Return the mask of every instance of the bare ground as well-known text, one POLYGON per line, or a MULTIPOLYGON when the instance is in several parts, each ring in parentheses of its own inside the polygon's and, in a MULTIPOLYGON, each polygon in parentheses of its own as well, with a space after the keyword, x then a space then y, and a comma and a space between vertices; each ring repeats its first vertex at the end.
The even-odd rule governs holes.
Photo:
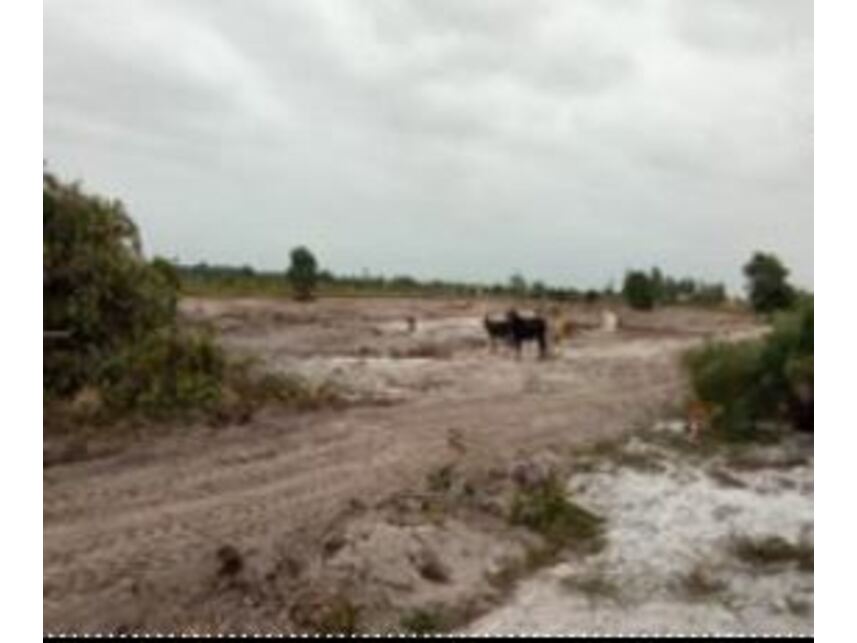
POLYGON ((569 478, 568 494, 605 517, 609 526, 605 550, 584 559, 570 557, 540 572, 522 584, 507 603, 467 625, 469 633, 596 633, 604 635, 812 635, 814 606, 813 549, 813 461, 811 436, 793 434, 772 446, 743 446, 741 460, 721 454, 704 456, 664 447, 651 439, 634 436, 617 453, 598 459, 591 470, 582 467, 569 478))
POLYGON ((598 331, 599 308, 557 307, 554 316, 576 320, 577 332, 553 346, 551 358, 541 363, 530 353, 519 362, 505 352, 489 353, 480 325, 486 304, 443 300, 324 300, 308 305, 272 300, 186 300, 182 309, 189 320, 214 326, 231 352, 256 356, 269 368, 334 382, 356 400, 372 400, 372 405, 309 413, 265 413, 246 425, 215 429, 204 426, 181 427, 166 436, 143 439, 112 455, 46 467, 44 474, 44 625, 46 632, 126 630, 168 631, 346 629, 354 619, 375 628, 396 626, 399 612, 437 601, 484 612, 485 574, 526 545, 526 536, 503 533, 488 520, 481 530, 456 515, 433 517, 431 503, 422 502, 416 512, 396 506, 447 464, 482 481, 508 469, 509 463, 542 452, 560 453, 637 428, 682 396, 686 386, 676 357, 706 336, 736 337, 757 335, 761 330, 742 315, 675 308, 644 315, 624 312, 619 333, 598 331), (405 316, 418 318, 417 331, 408 333, 405 316))

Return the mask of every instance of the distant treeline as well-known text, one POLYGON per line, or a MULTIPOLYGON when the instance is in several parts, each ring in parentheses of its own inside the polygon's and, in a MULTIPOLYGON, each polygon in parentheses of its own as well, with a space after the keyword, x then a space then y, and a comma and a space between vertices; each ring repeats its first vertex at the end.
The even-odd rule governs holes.
MULTIPOLYGON (((479 295, 522 297, 570 302, 581 301, 592 302, 623 297, 631 303, 634 280, 640 281, 635 275, 643 274, 645 295, 651 298, 652 305, 682 303, 718 304, 726 300, 726 290, 722 283, 713 284, 690 278, 677 279, 664 275, 656 268, 650 273, 628 272, 622 292, 618 292, 610 285, 603 289, 584 289, 550 286, 539 281, 527 282, 520 274, 515 274, 505 283, 490 284, 452 281, 438 279, 422 280, 406 275, 387 277, 379 275, 337 275, 328 270, 319 270, 316 277, 316 289, 319 295, 336 296, 358 296, 363 295, 386 296, 457 296, 474 297, 479 295)), ((245 294, 290 294, 291 285, 284 271, 257 270, 250 266, 238 266, 199 263, 174 265, 186 294, 224 295, 245 294)))
POLYGON ((632 307, 643 310, 650 309, 658 305, 681 303, 689 303, 703 305, 718 305, 724 303, 727 298, 726 287, 721 283, 711 283, 686 277, 677 279, 664 274, 656 266, 649 271, 633 270, 626 273, 622 291, 625 299, 632 307))
MULTIPOLYGON (((319 270, 316 276, 316 289, 320 295, 376 295, 401 296, 408 295, 431 296, 478 296, 483 294, 545 297, 560 300, 582 299, 586 294, 573 288, 551 288, 537 282, 529 285, 514 277, 508 284, 483 284, 435 279, 422 280, 406 275, 387 277, 379 275, 337 275, 328 270, 319 270)), ((254 270, 251 266, 233 266, 199 263, 191 265, 176 264, 175 268, 185 293, 192 294, 290 293, 291 285, 284 272, 254 270)))

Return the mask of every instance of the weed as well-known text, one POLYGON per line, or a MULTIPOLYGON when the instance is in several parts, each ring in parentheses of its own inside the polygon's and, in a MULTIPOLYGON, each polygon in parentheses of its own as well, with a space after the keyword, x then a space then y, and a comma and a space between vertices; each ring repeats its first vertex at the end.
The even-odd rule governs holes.
POLYGON ((411 611, 402 616, 400 620, 400 625, 406 632, 416 634, 428 634, 442 632, 449 628, 448 619, 445 613, 439 608, 434 607, 432 608, 418 608, 411 611))
POLYGON ((318 632, 324 634, 354 634, 358 632, 359 608, 346 599, 339 599, 326 611, 319 624, 318 632))
POLYGON ((811 572, 814 568, 814 548, 811 544, 802 542, 794 545, 778 535, 756 539, 748 537, 737 537, 732 544, 732 552, 740 560, 755 567, 765 568, 790 563, 796 563, 799 570, 807 572, 811 572))
POLYGON ((525 526, 540 534, 552 545, 559 547, 573 546, 586 551, 596 551, 603 547, 603 527, 604 519, 568 499, 563 485, 557 476, 552 474, 542 484, 535 488, 517 491, 513 499, 509 519, 512 524, 525 526))

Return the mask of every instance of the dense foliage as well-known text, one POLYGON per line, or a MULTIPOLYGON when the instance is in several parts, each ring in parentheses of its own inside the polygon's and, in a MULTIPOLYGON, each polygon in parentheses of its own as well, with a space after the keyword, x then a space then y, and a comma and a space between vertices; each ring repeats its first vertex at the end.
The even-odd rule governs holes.
POLYGON ((635 309, 642 310, 651 310, 655 304, 655 288, 653 282, 645 272, 639 271, 629 271, 626 275, 623 286, 623 295, 629 306, 635 309))
POLYGON ((318 268, 316 259, 312 253, 305 247, 301 246, 293 249, 290 255, 291 259, 291 263, 287 273, 295 298, 301 301, 307 301, 312 299, 318 278, 318 268))
POLYGON ((694 391, 698 398, 713 405, 715 412, 713 419, 715 426, 735 436, 751 436, 764 421, 784 421, 803 431, 813 431, 813 396, 814 306, 812 298, 804 298, 791 310, 779 314, 775 319, 772 331, 764 339, 733 344, 712 343, 686 356, 694 391))
POLYGON ((111 421, 130 416, 163 420, 197 410, 215 422, 239 422, 247 420, 262 405, 275 404, 303 410, 340 404, 339 392, 329 384, 313 385, 297 377, 258 373, 250 363, 231 362, 208 335, 182 327, 177 318, 177 299, 182 273, 165 259, 146 260, 142 253, 137 229, 120 202, 85 193, 78 185, 63 183, 48 173, 44 177, 44 391, 47 404, 46 424, 61 428, 82 423, 111 421))
POLYGON ((664 274, 656 266, 649 273, 639 270, 627 271, 623 285, 622 294, 629 306, 639 310, 650 310, 657 305, 684 303, 703 305, 719 305, 726 301, 726 290, 724 285, 719 283, 711 283, 686 277, 678 279, 664 274))
POLYGON ((789 308, 793 303, 796 297, 795 289, 787 282, 788 271, 775 255, 757 252, 743 268, 747 281, 748 296, 753 309, 759 313, 768 313, 789 308))
POLYGON ((139 341, 155 330, 171 324, 175 316, 177 297, 176 282, 162 262, 154 267, 143 259, 137 228, 120 203, 84 193, 78 185, 63 183, 46 173, 43 180, 43 290, 45 342, 44 353, 44 388, 48 394, 69 395, 97 378, 106 360, 123 347, 139 341))

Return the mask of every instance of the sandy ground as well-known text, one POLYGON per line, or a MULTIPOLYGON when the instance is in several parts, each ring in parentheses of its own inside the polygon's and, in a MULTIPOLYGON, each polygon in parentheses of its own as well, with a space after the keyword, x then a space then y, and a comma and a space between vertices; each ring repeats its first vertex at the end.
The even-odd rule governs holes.
POLYGON ((526 581, 507 604, 473 623, 467 631, 473 633, 714 634, 777 634, 811 636, 813 631, 813 572, 786 561, 775 565, 748 564, 733 553, 735 539, 748 538, 758 541, 775 536, 795 545, 813 546, 813 475, 811 443, 769 448, 773 457, 744 470, 716 456, 701 462, 634 438, 625 448, 648 465, 641 468, 605 466, 571 476, 568 486, 570 496, 608 519, 608 544, 603 552, 585 559, 565 561, 526 581))
POLYGON ((495 538, 454 517, 435 528, 400 524, 402 511, 390 513, 386 507, 408 490, 424 488, 427 476, 453 461, 459 471, 501 472, 516 458, 547 451, 556 453, 632 430, 683 395, 685 382, 677 360, 682 351, 706 338, 757 335, 761 330, 742 315, 680 309, 644 314, 621 313, 622 327, 616 334, 598 331, 600 309, 581 306, 555 309, 556 319, 574 319, 578 331, 551 347, 551 359, 538 361, 531 346, 520 362, 505 351, 490 352, 480 325, 487 304, 444 300, 324 300, 308 305, 272 300, 186 300, 181 307, 188 320, 213 326, 232 353, 256 356, 269 368, 334 382, 355 399, 372 400, 372 404, 312 413, 262 413, 247 425, 214 429, 204 426, 181 427, 167 436, 144 439, 113 455, 44 468, 44 625, 46 631, 281 629, 316 625, 304 606, 330 601, 328 586, 316 588, 313 581, 338 568, 345 583, 364 582, 380 564, 353 543, 359 541, 395 557, 387 567, 406 579, 371 581, 389 588, 365 613, 383 614, 386 601, 417 606, 436 594, 472 593, 494 562, 493 547, 498 559, 522 547, 520 539, 495 538), (438 550, 453 558, 457 572, 454 582, 438 583, 422 572, 408 581, 405 561, 420 572, 420 560, 438 550), (408 333, 405 316, 417 317, 417 331, 408 333), (230 566, 231 551, 240 552, 240 562, 230 566))

